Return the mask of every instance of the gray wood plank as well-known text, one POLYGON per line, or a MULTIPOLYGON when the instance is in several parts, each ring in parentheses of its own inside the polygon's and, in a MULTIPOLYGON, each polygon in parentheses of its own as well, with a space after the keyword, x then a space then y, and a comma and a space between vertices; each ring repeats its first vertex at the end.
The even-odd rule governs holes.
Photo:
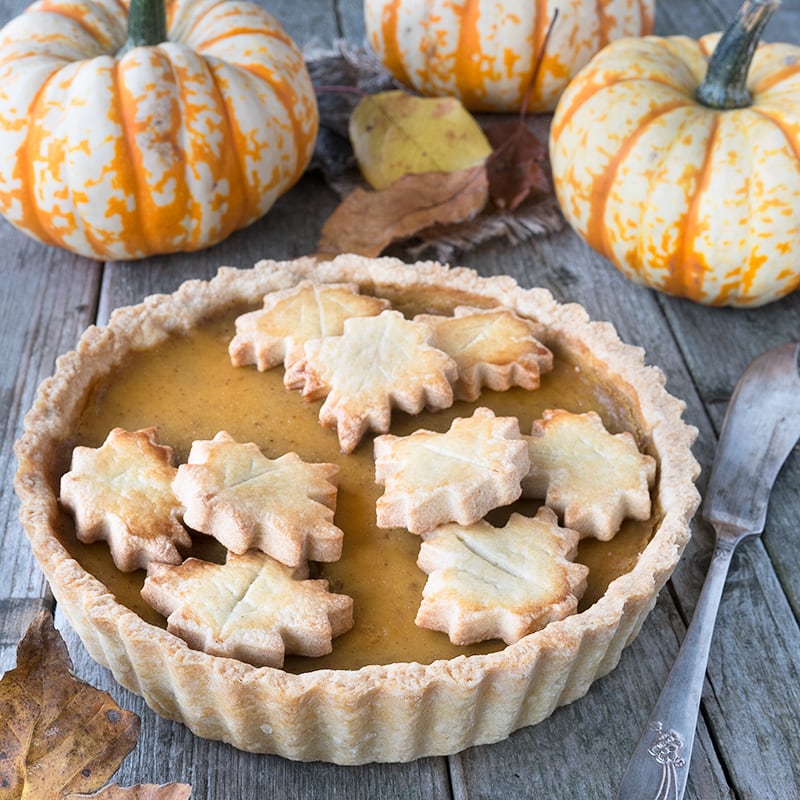
MULTIPOLYGON (((3 597, 24 605, 29 600, 38 602, 47 595, 46 583, 33 557, 18 518, 19 505, 13 490, 13 479, 17 466, 12 445, 21 434, 23 417, 32 404, 40 382, 52 373, 56 357, 73 347, 83 329, 93 320, 99 281, 99 264, 48 249, 22 236, 4 221, 0 221, 0 245, 5 256, 0 263, 0 283, 7 288, 0 294, 0 406, 3 412, 0 418, 0 553, 0 582, 3 597)), ((27 626, 25 615, 12 614, 5 622, 7 636, 0 644, 0 664, 12 657, 18 640, 27 626), (17 623, 16 635, 8 626, 17 623)))
MULTIPOLYGON (((625 652, 620 666, 593 686, 588 696, 560 709, 539 725, 518 732, 504 742, 487 747, 475 748, 451 758, 455 800, 515 798, 522 799, 565 797, 609 800, 615 796, 618 781, 625 764, 618 743, 623 738, 637 739, 644 720, 641 713, 656 700, 663 677, 668 670, 683 634, 683 624, 668 596, 662 595, 639 637, 625 652)), ((697 756, 686 795, 687 799, 707 800, 729 796, 731 792, 702 720, 698 735, 697 756)))
POLYGON ((408 764, 370 765, 347 767, 322 763, 297 763, 275 756, 247 753, 225 744, 203 740, 195 736, 183 725, 163 719, 149 709, 141 698, 119 686, 108 671, 89 659, 83 646, 72 628, 57 609, 56 624, 66 642, 73 660, 77 676, 111 695, 120 706, 140 715, 142 725, 137 746, 124 762, 112 781, 124 786, 141 782, 164 783, 174 781, 192 784, 192 800, 219 800, 270 797, 309 800, 391 800, 395 798, 446 798, 450 796, 449 779, 446 760, 442 758, 421 759, 408 764))
MULTIPOLYGON (((698 523, 695 536, 671 584, 617 670, 596 684, 586 697, 556 712, 550 719, 499 744, 475 749, 450 759, 449 779, 445 759, 425 759, 410 765, 345 768, 250 755, 193 737, 184 727, 161 719, 89 659, 70 627, 58 616, 80 676, 104 688, 143 717, 141 741, 117 777, 122 783, 179 780, 194 784, 194 800, 268 796, 310 798, 450 797, 450 779, 457 798, 542 797, 610 797, 673 658, 697 596, 710 553, 711 531, 698 523)), ((797 731, 800 648, 796 623, 798 550, 796 546, 798 455, 781 477, 771 504, 766 543, 749 543, 735 561, 715 640, 688 797, 710 800, 725 797, 797 798, 799 752, 797 731)), ((595 318, 613 320, 624 340, 645 346, 648 361, 664 368, 670 390, 687 400, 687 418, 702 431, 695 451, 707 472, 722 411, 741 367, 775 337, 789 336, 797 325, 800 295, 764 310, 749 312, 705 309, 663 297, 633 285, 567 231, 516 249, 497 242, 459 259, 484 274, 511 273, 525 285, 547 285, 559 299, 581 301, 595 318)), ((25 286, 14 299, 0 294, 0 333, 6 350, 6 331, 23 330, 7 341, 11 352, 28 354, 23 378, 5 364, 0 381, 0 400, 11 399, 5 425, 16 430, 37 382, 51 370, 53 356, 70 348, 93 311, 100 268, 20 240, 6 225, 0 236, 11 262, 32 270, 29 282, 0 264, 0 277, 13 277, 13 286, 25 286)), ((322 222, 336 200, 316 176, 306 176, 262 221, 204 252, 106 266, 98 317, 103 322, 112 307, 140 301, 147 293, 172 291, 187 277, 210 277, 221 263, 247 267, 262 257, 287 258, 313 251, 322 222)), ((0 561, 0 579, 16 580, 13 598, 0 607, 0 672, 13 663, 13 649, 45 590, 20 538, 10 486, 11 462, 0 460, 0 546, 13 557, 0 561)), ((357 44, 363 28, 358 2, 321 0, 301 5, 284 0, 267 4, 301 46, 315 38, 327 44, 343 34, 357 44)), ((658 5, 657 32, 698 35, 720 27, 739 0, 658 5)), ((800 2, 784 0, 780 20, 771 24, 768 35, 800 25, 800 2)), ((16 433, 3 430, 3 459, 16 433)))

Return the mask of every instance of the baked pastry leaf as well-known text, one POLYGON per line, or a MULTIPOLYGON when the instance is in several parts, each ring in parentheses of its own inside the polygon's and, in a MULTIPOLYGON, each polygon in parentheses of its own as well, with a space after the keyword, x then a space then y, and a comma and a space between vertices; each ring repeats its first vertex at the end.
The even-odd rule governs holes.
POLYGON ((187 462, 179 466, 173 485, 175 493, 185 507, 184 521, 190 528, 214 537, 234 553, 241 554, 250 549, 258 549, 290 567, 297 567, 307 561, 336 561, 341 555, 343 533, 333 522, 337 491, 338 466, 330 463, 306 463, 296 453, 287 453, 274 460, 265 456, 255 443, 238 443, 227 431, 221 431, 211 440, 194 441, 187 462))
POLYGON ((325 580, 297 580, 293 570, 259 551, 252 550, 240 555, 230 552, 224 565, 189 558, 181 565, 151 564, 141 592, 144 599, 167 618, 168 630, 183 639, 190 647, 215 655, 236 658, 257 666, 282 667, 285 654, 320 656, 332 651, 331 640, 353 626, 353 600, 346 595, 331 593, 325 580))
POLYGON ((288 389, 299 389, 308 400, 325 399, 318 417, 323 426, 336 428, 342 453, 351 453, 368 430, 383 433, 389 430, 392 409, 397 408, 410 414, 417 414, 425 408, 436 410, 449 407, 453 401, 452 382, 456 380, 457 369, 453 359, 433 345, 434 333, 428 326, 407 319, 397 310, 385 310, 379 316, 350 318, 345 321, 343 335, 310 340, 305 343, 303 357, 287 365, 284 381, 288 389))
POLYGON ((492 509, 514 502, 521 494, 521 479, 529 470, 528 448, 520 433, 518 420, 513 417, 497 417, 489 408, 477 408, 471 417, 454 419, 449 430, 443 434, 422 429, 403 437, 388 434, 377 437, 374 444, 376 482, 386 489, 377 502, 377 523, 380 528, 403 527, 414 533, 423 533, 453 520, 465 526, 476 522, 492 509))
POLYGON ((235 321, 236 333, 229 346, 229 355, 234 366, 255 364, 261 372, 281 364, 286 360, 293 361, 301 355, 304 342, 310 339, 341 335, 345 318, 376 315, 389 306, 389 300, 360 294, 356 283, 320 284, 306 279, 292 288, 270 292, 264 295, 262 309, 240 315, 235 321))
POLYGON ((524 437, 528 444, 531 467, 522 482, 522 497, 544 499, 547 505, 563 515, 564 525, 578 531, 584 537, 592 536, 604 542, 615 536, 625 518, 647 520, 651 512, 650 488, 655 481, 656 463, 652 457, 639 451, 634 437, 628 432, 612 434, 607 430, 598 414, 592 411, 578 414, 559 409, 544 411, 541 419, 534 421, 531 436, 524 437))
POLYGON ((127 572, 146 567, 153 560, 179 564, 183 559, 179 549, 191 547, 191 537, 181 522, 182 509, 170 486, 177 470, 172 466, 173 449, 158 443, 156 428, 149 427, 133 432, 118 428, 112 429, 100 448, 78 446, 73 450, 70 470, 62 476, 60 484, 60 503, 73 513, 78 540, 88 543, 104 540, 108 543, 112 558, 118 569, 127 572))
POLYGON ((418 315, 413 318, 432 327, 436 333, 436 346, 453 357, 458 367, 458 378, 454 386, 455 397, 460 400, 475 401, 484 386, 496 391, 504 391, 516 385, 532 391, 539 387, 541 374, 550 371, 553 365, 553 353, 538 340, 544 335, 544 327, 520 316, 510 309, 504 308, 483 309, 461 306, 456 308, 452 317, 428 314, 418 315))
POLYGON ((453 643, 460 645, 498 638, 510 644, 556 620, 574 613, 585 589, 588 568, 573 561, 579 537, 577 532, 559 526, 555 513, 543 506, 533 518, 514 513, 503 528, 495 528, 483 520, 468 526, 451 523, 424 535, 417 563, 429 576, 423 591, 423 599, 415 620, 418 626, 446 632, 453 643))

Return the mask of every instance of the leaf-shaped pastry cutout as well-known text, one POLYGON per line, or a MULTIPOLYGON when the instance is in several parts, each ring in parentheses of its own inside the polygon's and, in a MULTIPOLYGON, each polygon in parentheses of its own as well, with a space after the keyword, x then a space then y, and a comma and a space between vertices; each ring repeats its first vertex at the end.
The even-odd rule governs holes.
POLYGON ((236 334, 229 346, 229 353, 234 366, 255 364, 262 372, 283 362, 288 364, 301 355, 304 342, 311 339, 342 334, 345 319, 351 317, 376 315, 389 306, 388 300, 359 294, 356 284, 319 284, 306 280, 291 288, 268 293, 264 298, 262 309, 241 315, 236 320, 236 334))
POLYGON ((319 416, 322 426, 336 427, 342 452, 351 453, 367 431, 384 432, 389 430, 392 407, 416 415, 424 408, 439 409, 449 407, 453 401, 451 382, 456 379, 456 363, 447 355, 432 345, 433 333, 430 327, 405 319, 399 311, 386 310, 376 317, 352 318, 345 322, 343 335, 308 341, 304 348, 304 358, 291 365, 285 375, 285 385, 291 389, 300 389, 309 400, 325 398, 319 416))
POLYGON ((326 463, 305 463, 293 452, 273 460, 266 457, 254 443, 239 443, 225 431, 221 431, 210 441, 193 442, 187 464, 180 465, 173 485, 175 492, 185 507, 184 522, 195 530, 213 536, 230 550, 240 554, 255 547, 292 568, 301 565, 308 559, 316 561, 336 561, 341 555, 343 533, 333 522, 336 501, 338 465, 326 463))
POLYGON ((242 555, 230 553, 224 566, 191 558, 180 565, 150 564, 142 593, 143 598, 167 618, 168 630, 182 638, 193 648, 215 655, 236 658, 258 666, 282 666, 285 653, 318 656, 331 652, 331 639, 349 629, 353 624, 352 599, 344 595, 329 593, 326 580, 297 580, 292 569, 258 551, 252 550, 242 555))
POLYGON ((385 487, 385 493, 377 500, 377 522, 380 527, 404 527, 414 533, 421 533, 453 520, 466 525, 477 521, 492 509, 514 502, 520 495, 520 481, 529 468, 527 447, 520 434, 517 418, 497 416, 488 408, 477 408, 471 418, 456 418, 446 433, 418 430, 408 436, 383 435, 375 440, 376 483, 385 487))
POLYGON ((139 731, 139 716, 119 707, 107 693, 98 690, 71 675, 72 664, 67 649, 48 612, 43 610, 33 621, 18 648, 16 668, 7 672, 0 681, 0 794, 4 800, 58 798, 69 792, 91 792, 102 786, 117 770, 123 759, 135 746, 139 731))
POLYGON ((424 535, 417 564, 430 576, 423 590, 423 600, 416 618, 416 625, 447 632, 452 642, 461 645, 497 638, 510 644, 553 621, 574 613, 586 585, 587 567, 572 562, 579 536, 575 531, 559 527, 554 512, 542 507, 533 519, 513 513, 505 527, 496 529, 483 520, 467 527, 450 523, 424 535))
POLYGON ((552 369, 553 360, 552 353, 538 339, 545 333, 542 326, 521 317, 508 308, 484 309, 457 307, 453 317, 434 315, 418 315, 414 319, 432 327, 436 334, 436 346, 454 358, 458 367, 458 380, 453 388, 457 399, 471 401, 477 399, 483 386, 496 391, 504 391, 516 385, 532 391, 539 387, 541 374, 552 369))
POLYGON ((650 488, 655 478, 655 459, 640 452, 632 435, 626 432, 611 435, 596 412, 577 414, 559 409, 545 411, 541 420, 534 421, 531 436, 525 437, 528 444, 531 468, 522 483, 523 497, 544 499, 547 505, 563 515, 564 525, 579 531, 583 537, 592 536, 604 542, 613 538, 625 518, 647 520, 651 512, 650 488))
POLYGON ((146 567, 151 560, 179 563, 182 559, 178 548, 188 548, 192 542, 180 519, 182 509, 171 488, 176 471, 172 464, 172 449, 157 443, 155 428, 148 428, 131 432, 115 427, 100 448, 77 447, 73 450, 71 469, 61 479, 61 503, 72 511, 76 524, 76 535, 83 542, 107 540, 115 565, 124 572, 146 567))

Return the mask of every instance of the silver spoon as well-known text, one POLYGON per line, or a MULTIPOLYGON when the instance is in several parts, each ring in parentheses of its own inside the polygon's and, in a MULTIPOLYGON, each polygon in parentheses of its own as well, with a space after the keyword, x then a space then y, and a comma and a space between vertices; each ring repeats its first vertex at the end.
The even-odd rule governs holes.
POLYGON ((686 786, 704 678, 713 631, 722 593, 734 550, 743 539, 761 534, 764 528, 769 495, 781 467, 800 437, 800 343, 788 343, 772 349, 753 360, 740 378, 727 409, 702 510, 703 516, 716 530, 716 546, 694 614, 674 664, 625 773, 616 800, 681 800, 686 786))

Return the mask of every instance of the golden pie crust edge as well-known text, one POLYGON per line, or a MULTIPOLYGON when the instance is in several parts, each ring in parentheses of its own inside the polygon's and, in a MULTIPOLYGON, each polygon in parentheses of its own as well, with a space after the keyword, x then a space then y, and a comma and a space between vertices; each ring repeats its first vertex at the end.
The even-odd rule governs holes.
POLYGON ((391 258, 371 259, 348 255, 321 263, 310 257, 285 262, 263 261, 247 270, 222 267, 211 281, 189 280, 171 295, 151 295, 141 304, 116 310, 106 327, 89 327, 75 350, 58 359, 55 374, 43 383, 14 449, 19 463, 14 485, 21 501, 20 518, 39 563, 59 604, 94 660, 110 669, 118 683, 138 694, 160 715, 186 724, 198 736, 228 742, 243 750, 272 753, 296 760, 317 760, 346 764, 405 761, 425 756, 455 753, 470 746, 502 740, 517 729, 543 720, 557 707, 585 695, 593 681, 616 667, 624 647, 633 640, 685 547, 699 499, 694 483, 700 469, 690 450, 697 431, 682 420, 684 403, 664 391, 665 376, 658 368, 644 365, 642 349, 622 343, 610 323, 590 321, 585 310, 577 304, 559 304, 546 289, 523 289, 509 276, 482 277, 467 268, 452 268, 430 262, 409 265, 391 258), (69 440, 91 384, 117 366, 131 348, 152 347, 173 333, 187 331, 210 314, 237 302, 258 300, 265 292, 289 287, 307 278, 329 282, 356 281, 363 289, 438 287, 476 294, 547 325, 550 339, 622 388, 659 463, 657 488, 659 523, 633 569, 612 582, 603 596, 587 610, 556 622, 495 653, 437 661, 432 664, 400 663, 349 670, 319 670, 298 675, 197 652, 169 632, 146 622, 117 601, 107 588, 72 559, 55 534, 58 507, 53 455, 61 442, 69 440))

